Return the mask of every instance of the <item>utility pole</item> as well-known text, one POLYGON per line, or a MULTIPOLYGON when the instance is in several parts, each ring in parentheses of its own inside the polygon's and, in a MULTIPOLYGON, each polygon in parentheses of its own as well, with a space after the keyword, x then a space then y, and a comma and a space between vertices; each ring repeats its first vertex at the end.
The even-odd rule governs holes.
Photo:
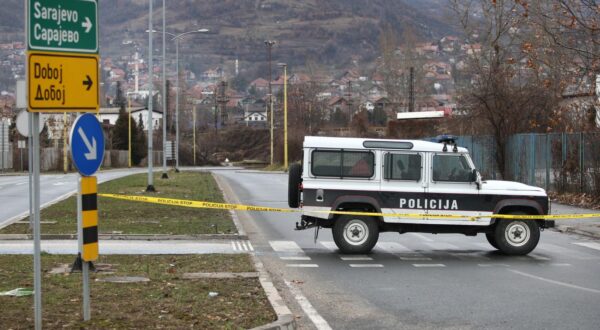
POLYGON ((409 84, 409 107, 408 111, 410 112, 414 112, 415 110, 415 102, 414 83, 414 67, 410 67, 409 84))
POLYGON ((273 165, 274 163, 274 126, 273 107, 272 84, 272 65, 271 67, 272 61, 272 48, 275 43, 276 42, 271 40, 267 40, 264 42, 267 48, 269 68, 269 79, 268 83, 269 91, 269 102, 270 110, 267 117, 270 117, 270 164, 273 165))
POLYGON ((68 155, 67 148, 67 114, 68 113, 64 112, 63 119, 63 170, 64 174, 66 174, 68 169, 68 160, 67 153, 68 155))
POLYGON ((167 101, 168 99, 167 94, 168 92, 166 86, 166 28, 165 13, 166 9, 165 4, 165 0, 163 0, 162 3, 162 64, 163 96, 162 100, 163 106, 163 117, 162 121, 163 139, 163 172, 161 178, 164 179, 168 179, 167 168, 167 131, 166 127, 167 123, 167 101))
POLYGON ((152 102, 153 96, 153 47, 152 43, 153 33, 153 25, 152 21, 153 13, 153 0, 149 0, 149 62, 148 71, 149 79, 148 110, 148 153, 147 157, 148 163, 148 184, 146 190, 148 192, 154 192, 156 191, 153 184, 153 136, 153 122, 152 118, 153 106, 152 102))

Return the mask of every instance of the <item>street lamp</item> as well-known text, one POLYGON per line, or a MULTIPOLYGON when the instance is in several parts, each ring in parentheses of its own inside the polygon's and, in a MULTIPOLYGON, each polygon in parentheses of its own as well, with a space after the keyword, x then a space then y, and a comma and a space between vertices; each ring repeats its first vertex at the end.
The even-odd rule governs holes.
MULTIPOLYGON (((163 36, 163 85, 164 89, 163 94, 166 98, 166 92, 165 71, 164 67, 165 59, 164 47, 165 35, 172 36, 171 40, 176 42, 176 105, 175 122, 176 130, 175 153, 176 164, 175 166, 176 172, 179 172, 179 41, 183 36, 194 33, 206 33, 210 31, 209 29, 203 28, 197 30, 189 31, 178 34, 176 34, 164 31, 164 25, 162 30, 163 36)), ((163 101, 163 152, 165 156, 163 159, 163 178, 168 178, 166 171, 166 102, 163 101)), ((156 30, 152 31, 156 33, 156 30)))
POLYGON ((273 109, 272 86, 272 79, 271 60, 271 56, 272 48, 275 43, 276 42, 271 40, 267 40, 264 42, 267 48, 268 53, 269 71, 269 83, 268 81, 269 92, 268 97, 269 95, 270 112, 269 117, 270 115, 270 163, 272 167, 274 160, 274 122, 273 109))
POLYGON ((148 192, 154 192, 156 191, 153 184, 153 145, 152 140, 153 131, 152 127, 153 125, 152 118, 153 106, 152 102, 153 96, 153 49, 152 41, 153 37, 153 28, 152 24, 153 10, 153 0, 149 0, 149 5, 149 71, 149 79, 150 83, 149 85, 148 108, 148 154, 147 158, 148 162, 148 184, 146 190, 148 192))
POLYGON ((284 73, 284 168, 287 172, 288 164, 288 150, 287 127, 287 74, 287 64, 285 63, 278 63, 278 66, 283 67, 284 73))

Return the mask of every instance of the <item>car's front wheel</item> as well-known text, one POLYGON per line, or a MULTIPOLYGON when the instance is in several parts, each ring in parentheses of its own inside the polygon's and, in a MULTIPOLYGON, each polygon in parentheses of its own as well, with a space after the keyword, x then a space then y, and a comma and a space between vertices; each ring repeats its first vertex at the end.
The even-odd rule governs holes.
MULTIPOLYGON (((508 255, 525 255, 532 251, 538 244, 540 236, 540 229, 538 224, 535 220, 523 219, 501 219, 497 224, 495 229, 494 236, 497 247, 500 251, 508 255)), ((520 213, 510 213, 515 215, 524 213, 518 212, 520 213)))
POLYGON ((379 234, 379 229, 375 218, 366 216, 361 216, 341 215, 336 221, 332 229, 334 241, 342 253, 351 254, 362 254, 369 253, 377 243, 379 234))

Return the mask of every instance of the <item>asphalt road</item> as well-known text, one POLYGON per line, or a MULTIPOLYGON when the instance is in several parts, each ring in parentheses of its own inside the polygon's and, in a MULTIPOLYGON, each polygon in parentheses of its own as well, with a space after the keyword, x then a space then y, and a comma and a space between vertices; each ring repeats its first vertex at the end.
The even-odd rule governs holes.
MULTIPOLYGON (((9 175, 5 176, 0 176, 0 229, 13 221, 26 215, 29 211, 29 186, 28 175, 9 175)), ((44 174, 40 176, 40 193, 41 205, 52 202, 56 200, 74 193, 77 189, 77 182, 78 174, 72 173, 67 174, 44 174)), ((141 173, 145 169, 124 169, 122 170, 116 170, 102 171, 97 173, 99 183, 122 177, 134 173, 141 173)))
MULTIPOLYGON (((510 328, 597 329, 600 321, 600 242, 550 230, 544 231, 537 249, 527 256, 509 257, 498 254, 487 242, 484 236, 479 236, 383 233, 372 255, 349 257, 338 253, 329 230, 321 229, 317 242, 314 242, 314 230, 294 231, 294 224, 301 217, 297 214, 239 212, 239 216, 257 254, 272 275, 290 309, 297 315, 300 328, 321 329, 483 328, 490 329, 510 328)), ((232 202, 275 207, 287 207, 287 175, 252 171, 217 171, 226 183, 226 193, 232 202)), ((553 213, 561 213, 560 207, 553 206, 553 213)))

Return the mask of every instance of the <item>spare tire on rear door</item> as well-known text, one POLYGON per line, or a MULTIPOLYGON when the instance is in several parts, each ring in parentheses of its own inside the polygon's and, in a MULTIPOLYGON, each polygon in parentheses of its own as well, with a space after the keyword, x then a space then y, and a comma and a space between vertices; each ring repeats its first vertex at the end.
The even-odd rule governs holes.
POLYGON ((302 168, 301 164, 294 163, 290 165, 288 171, 288 203, 289 207, 294 208, 298 208, 300 204, 300 185, 302 181, 301 177, 302 173, 302 168))

